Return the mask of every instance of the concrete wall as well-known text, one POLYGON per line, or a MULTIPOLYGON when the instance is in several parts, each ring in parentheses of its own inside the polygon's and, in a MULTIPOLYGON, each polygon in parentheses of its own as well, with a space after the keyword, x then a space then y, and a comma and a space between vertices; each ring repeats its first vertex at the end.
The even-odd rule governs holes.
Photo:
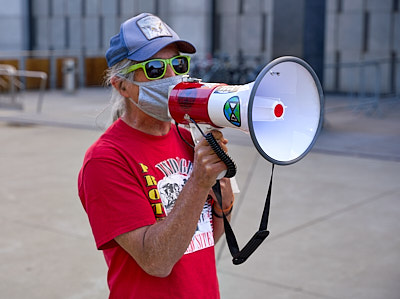
POLYGON ((0 51, 8 51, 23 50, 26 45, 26 41, 24 40, 25 20, 25 15, 26 13, 24 7, 25 0, 15 0, 11 1, 5 0, 0 0, 0 7, 3 7, 0 10, 0 51))
POLYGON ((282 56, 296 56, 301 58, 308 62, 314 70, 321 81, 323 80, 324 48, 324 44, 325 18, 324 14, 326 9, 325 5, 325 1, 317 0, 280 0, 274 2, 273 17, 272 56, 274 58, 282 56))
POLYGON ((238 0, 221 0, 217 2, 217 16, 219 20, 220 27, 220 37, 218 51, 221 54, 227 55, 236 59, 240 51, 246 57, 260 57, 266 62, 270 60, 272 55, 272 30, 273 20, 272 16, 273 0, 267 0, 263 1, 255 0, 242 1, 238 0))
POLYGON ((175 30, 181 38, 186 39, 193 43, 196 46, 197 52, 196 56, 203 57, 210 51, 211 43, 210 35, 211 27, 211 17, 210 13, 211 9, 211 1, 207 0, 187 1, 175 0, 164 1, 160 0, 159 14, 163 20, 175 30))
POLYGON ((127 19, 142 12, 158 13, 182 38, 187 38, 197 45, 200 53, 208 52, 209 44, 207 36, 210 29, 209 0, 201 0, 194 2, 175 0, 168 1, 144 0, 119 0, 74 0, 54 1, 50 8, 50 0, 33 0, 34 25, 38 34, 35 37, 34 49, 41 50, 85 49, 87 55, 102 55, 109 45, 110 37, 118 33, 120 24, 127 19))
MULTIPOLYGON (((399 75, 399 64, 395 65, 394 59, 400 59, 400 49, 399 45, 400 31, 399 11, 393 11, 393 0, 327 0, 326 34, 325 45, 325 62, 329 65, 325 72, 325 89, 333 89, 338 88, 342 91, 355 92, 365 87, 364 91, 368 93, 374 92, 377 85, 383 93, 391 93, 395 87, 393 72, 397 70, 397 79, 399 75), (353 65, 364 61, 377 61, 376 65, 366 65, 361 69, 353 65), (337 69, 331 64, 339 64, 337 69)), ((400 89, 399 82, 396 90, 400 89)))

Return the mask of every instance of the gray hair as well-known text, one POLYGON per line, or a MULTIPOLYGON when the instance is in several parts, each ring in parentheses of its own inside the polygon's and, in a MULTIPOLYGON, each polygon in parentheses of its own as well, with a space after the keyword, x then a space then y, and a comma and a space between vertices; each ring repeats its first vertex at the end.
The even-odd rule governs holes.
POLYGON ((110 103, 111 107, 111 118, 108 125, 110 125, 113 123, 126 112, 126 103, 125 99, 115 87, 111 85, 111 80, 114 76, 125 80, 134 81, 134 72, 131 72, 125 75, 121 74, 121 70, 130 66, 137 62, 128 59, 124 59, 111 67, 107 69, 104 81, 104 85, 112 87, 110 103))

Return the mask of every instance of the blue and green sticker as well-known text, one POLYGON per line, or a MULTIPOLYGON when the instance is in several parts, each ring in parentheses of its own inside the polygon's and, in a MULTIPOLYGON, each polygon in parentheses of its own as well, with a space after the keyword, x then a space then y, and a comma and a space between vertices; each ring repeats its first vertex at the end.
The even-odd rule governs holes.
POLYGON ((240 103, 238 95, 233 97, 229 98, 226 102, 224 106, 224 114, 227 120, 234 125, 238 127, 242 126, 241 125, 240 112, 240 103))

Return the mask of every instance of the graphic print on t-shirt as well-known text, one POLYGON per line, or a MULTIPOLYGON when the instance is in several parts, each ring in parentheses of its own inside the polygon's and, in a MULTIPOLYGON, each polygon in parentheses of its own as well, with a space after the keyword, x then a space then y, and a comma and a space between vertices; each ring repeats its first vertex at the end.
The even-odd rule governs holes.
POLYGON ((210 200, 207 200, 203 208, 197 227, 196 231, 185 253, 186 254, 190 253, 213 246, 214 246, 214 240, 213 236, 212 223, 211 204, 210 200))
MULTIPOLYGON (((169 159, 156 165, 156 168, 162 171, 165 177, 158 182, 157 186, 164 208, 166 215, 167 215, 171 212, 182 189, 189 177, 192 169, 192 163, 187 161, 184 159, 169 159)), ((190 253, 213 246, 214 244, 212 225, 211 205, 210 200, 207 200, 205 204, 198 223, 196 231, 185 253, 186 254, 190 253)))
POLYGON ((177 173, 171 175, 166 177, 158 182, 158 188, 162 202, 164 206, 166 214, 167 215, 170 213, 175 204, 176 199, 181 191, 187 180, 187 176, 177 173))

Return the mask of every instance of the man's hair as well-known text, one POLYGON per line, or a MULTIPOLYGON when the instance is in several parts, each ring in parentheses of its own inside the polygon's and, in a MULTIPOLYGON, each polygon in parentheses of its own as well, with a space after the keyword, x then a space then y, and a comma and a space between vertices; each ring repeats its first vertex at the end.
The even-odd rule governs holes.
POLYGON ((108 124, 109 126, 113 123, 126 112, 126 100, 119 92, 111 83, 111 79, 114 77, 118 77, 122 80, 126 80, 133 81, 134 79, 134 72, 131 72, 125 75, 121 75, 121 70, 130 66, 137 62, 128 59, 124 59, 111 67, 107 69, 104 82, 105 86, 111 86, 112 88, 110 103, 111 107, 111 118, 108 124))

